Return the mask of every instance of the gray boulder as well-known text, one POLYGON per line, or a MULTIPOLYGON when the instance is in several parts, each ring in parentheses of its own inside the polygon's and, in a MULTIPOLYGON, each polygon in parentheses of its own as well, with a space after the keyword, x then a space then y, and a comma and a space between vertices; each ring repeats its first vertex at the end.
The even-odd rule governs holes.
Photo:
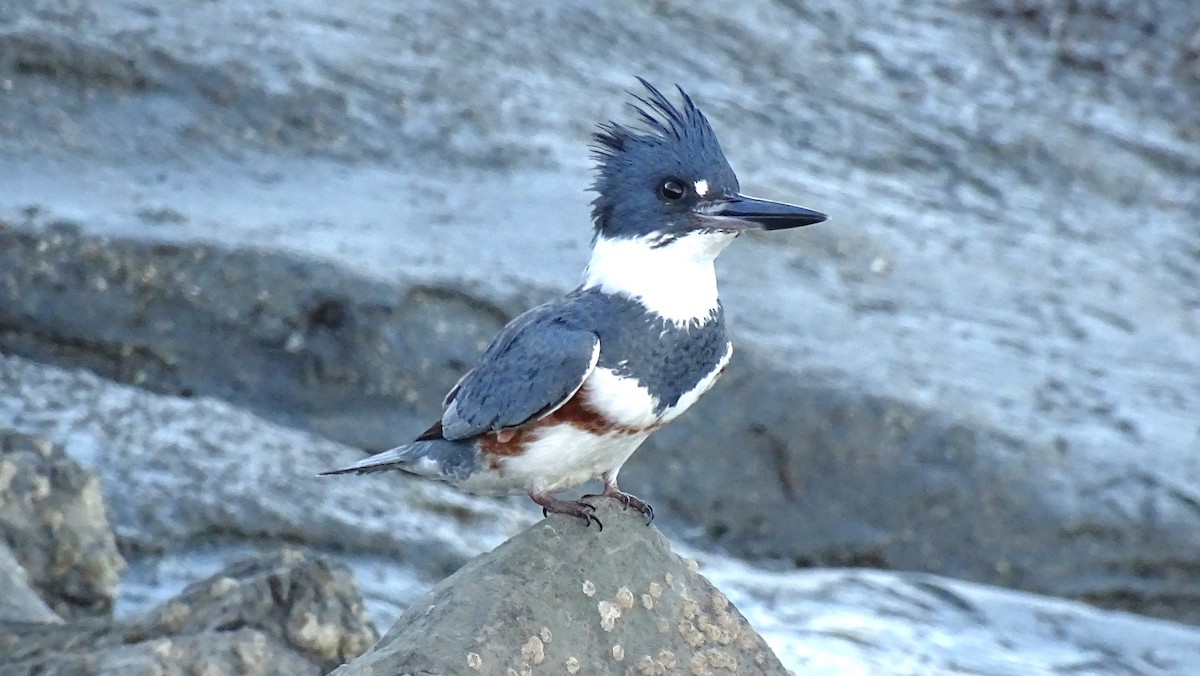
POLYGON ((16 559, 7 545, 0 541, 0 622, 35 622, 50 623, 63 621, 45 603, 29 585, 27 573, 16 559))
POLYGON ((201 672, 215 674, 320 674, 361 653, 379 637, 365 613, 350 571, 326 558, 284 549, 276 554, 245 561, 188 587, 179 596, 141 616, 124 622, 88 619, 56 625, 14 624, 0 629, 0 652, 7 656, 0 673, 6 676, 43 674, 140 674, 201 672))
POLYGON ((333 673, 343 676, 413 673, 721 674, 786 674, 773 652, 726 597, 696 571, 696 564, 672 553, 665 537, 635 512, 622 510, 614 501, 597 500, 597 515, 605 528, 586 528, 576 518, 554 515, 524 531, 486 555, 478 557, 414 602, 372 650, 333 673))
POLYGON ((131 644, 113 643, 99 647, 92 645, 71 645, 34 659, 0 663, 0 676, 156 676, 201 673, 207 676, 315 676, 326 672, 300 653, 261 631, 245 628, 238 628, 226 631, 159 638, 131 644))
POLYGON ((62 447, 45 439, 0 429, 0 541, 6 542, 27 574, 29 581, 59 616, 102 615, 111 611, 125 562, 118 552, 107 517, 97 475, 66 455, 62 447))

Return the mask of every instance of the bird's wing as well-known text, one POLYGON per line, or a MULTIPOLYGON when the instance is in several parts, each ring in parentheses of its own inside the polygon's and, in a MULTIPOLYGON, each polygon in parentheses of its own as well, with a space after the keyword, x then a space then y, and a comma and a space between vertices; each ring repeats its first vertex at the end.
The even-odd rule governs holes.
POLYGON ((502 330, 481 358, 480 362, 457 383, 446 398, 441 430, 443 438, 455 440, 515 426, 551 413, 572 397, 595 367, 600 351, 599 339, 593 332, 570 325, 550 304, 533 309, 517 318, 502 330))

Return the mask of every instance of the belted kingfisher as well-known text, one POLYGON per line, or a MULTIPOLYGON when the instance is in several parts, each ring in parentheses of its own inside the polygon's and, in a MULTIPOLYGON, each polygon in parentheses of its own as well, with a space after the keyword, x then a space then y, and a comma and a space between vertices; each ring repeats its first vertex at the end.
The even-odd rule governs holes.
POLYGON ((707 119, 681 87, 678 107, 644 79, 638 78, 647 91, 630 103, 642 125, 637 128, 607 121, 593 135, 593 159, 598 161, 592 206, 594 233, 591 256, 580 286, 564 297, 526 311, 504 327, 478 361, 444 396, 442 417, 412 442, 322 474, 365 473, 393 469, 448 482, 472 493, 499 494, 525 492, 547 513, 570 514, 603 528, 587 498, 611 497, 653 519, 651 505, 617 487, 620 468, 650 434, 678 417, 715 384, 733 355, 715 278, 714 260, 741 232, 752 229, 777 230, 819 223, 828 217, 803 207, 744 196, 707 119), (552 494, 596 478, 603 480, 603 492, 565 501, 552 494))

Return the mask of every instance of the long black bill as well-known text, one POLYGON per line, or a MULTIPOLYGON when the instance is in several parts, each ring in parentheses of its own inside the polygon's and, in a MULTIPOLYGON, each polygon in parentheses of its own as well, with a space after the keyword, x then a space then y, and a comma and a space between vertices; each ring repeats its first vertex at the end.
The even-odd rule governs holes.
POLYGON ((736 195, 713 206, 707 213, 711 216, 739 221, 744 224, 742 229, 759 228, 766 230, 780 230, 804 226, 822 222, 828 218, 825 214, 799 206, 740 195, 736 195))

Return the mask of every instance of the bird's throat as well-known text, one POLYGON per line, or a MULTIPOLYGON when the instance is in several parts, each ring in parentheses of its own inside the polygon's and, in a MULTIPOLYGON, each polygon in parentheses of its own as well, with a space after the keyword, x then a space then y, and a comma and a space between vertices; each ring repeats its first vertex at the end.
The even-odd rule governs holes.
POLYGON ((676 324, 704 323, 714 316, 719 303, 714 263, 716 257, 735 236, 727 233, 716 232, 698 233, 689 234, 665 244, 655 238, 597 238, 583 280, 582 288, 598 287, 602 292, 622 294, 635 300, 651 311, 676 324))

